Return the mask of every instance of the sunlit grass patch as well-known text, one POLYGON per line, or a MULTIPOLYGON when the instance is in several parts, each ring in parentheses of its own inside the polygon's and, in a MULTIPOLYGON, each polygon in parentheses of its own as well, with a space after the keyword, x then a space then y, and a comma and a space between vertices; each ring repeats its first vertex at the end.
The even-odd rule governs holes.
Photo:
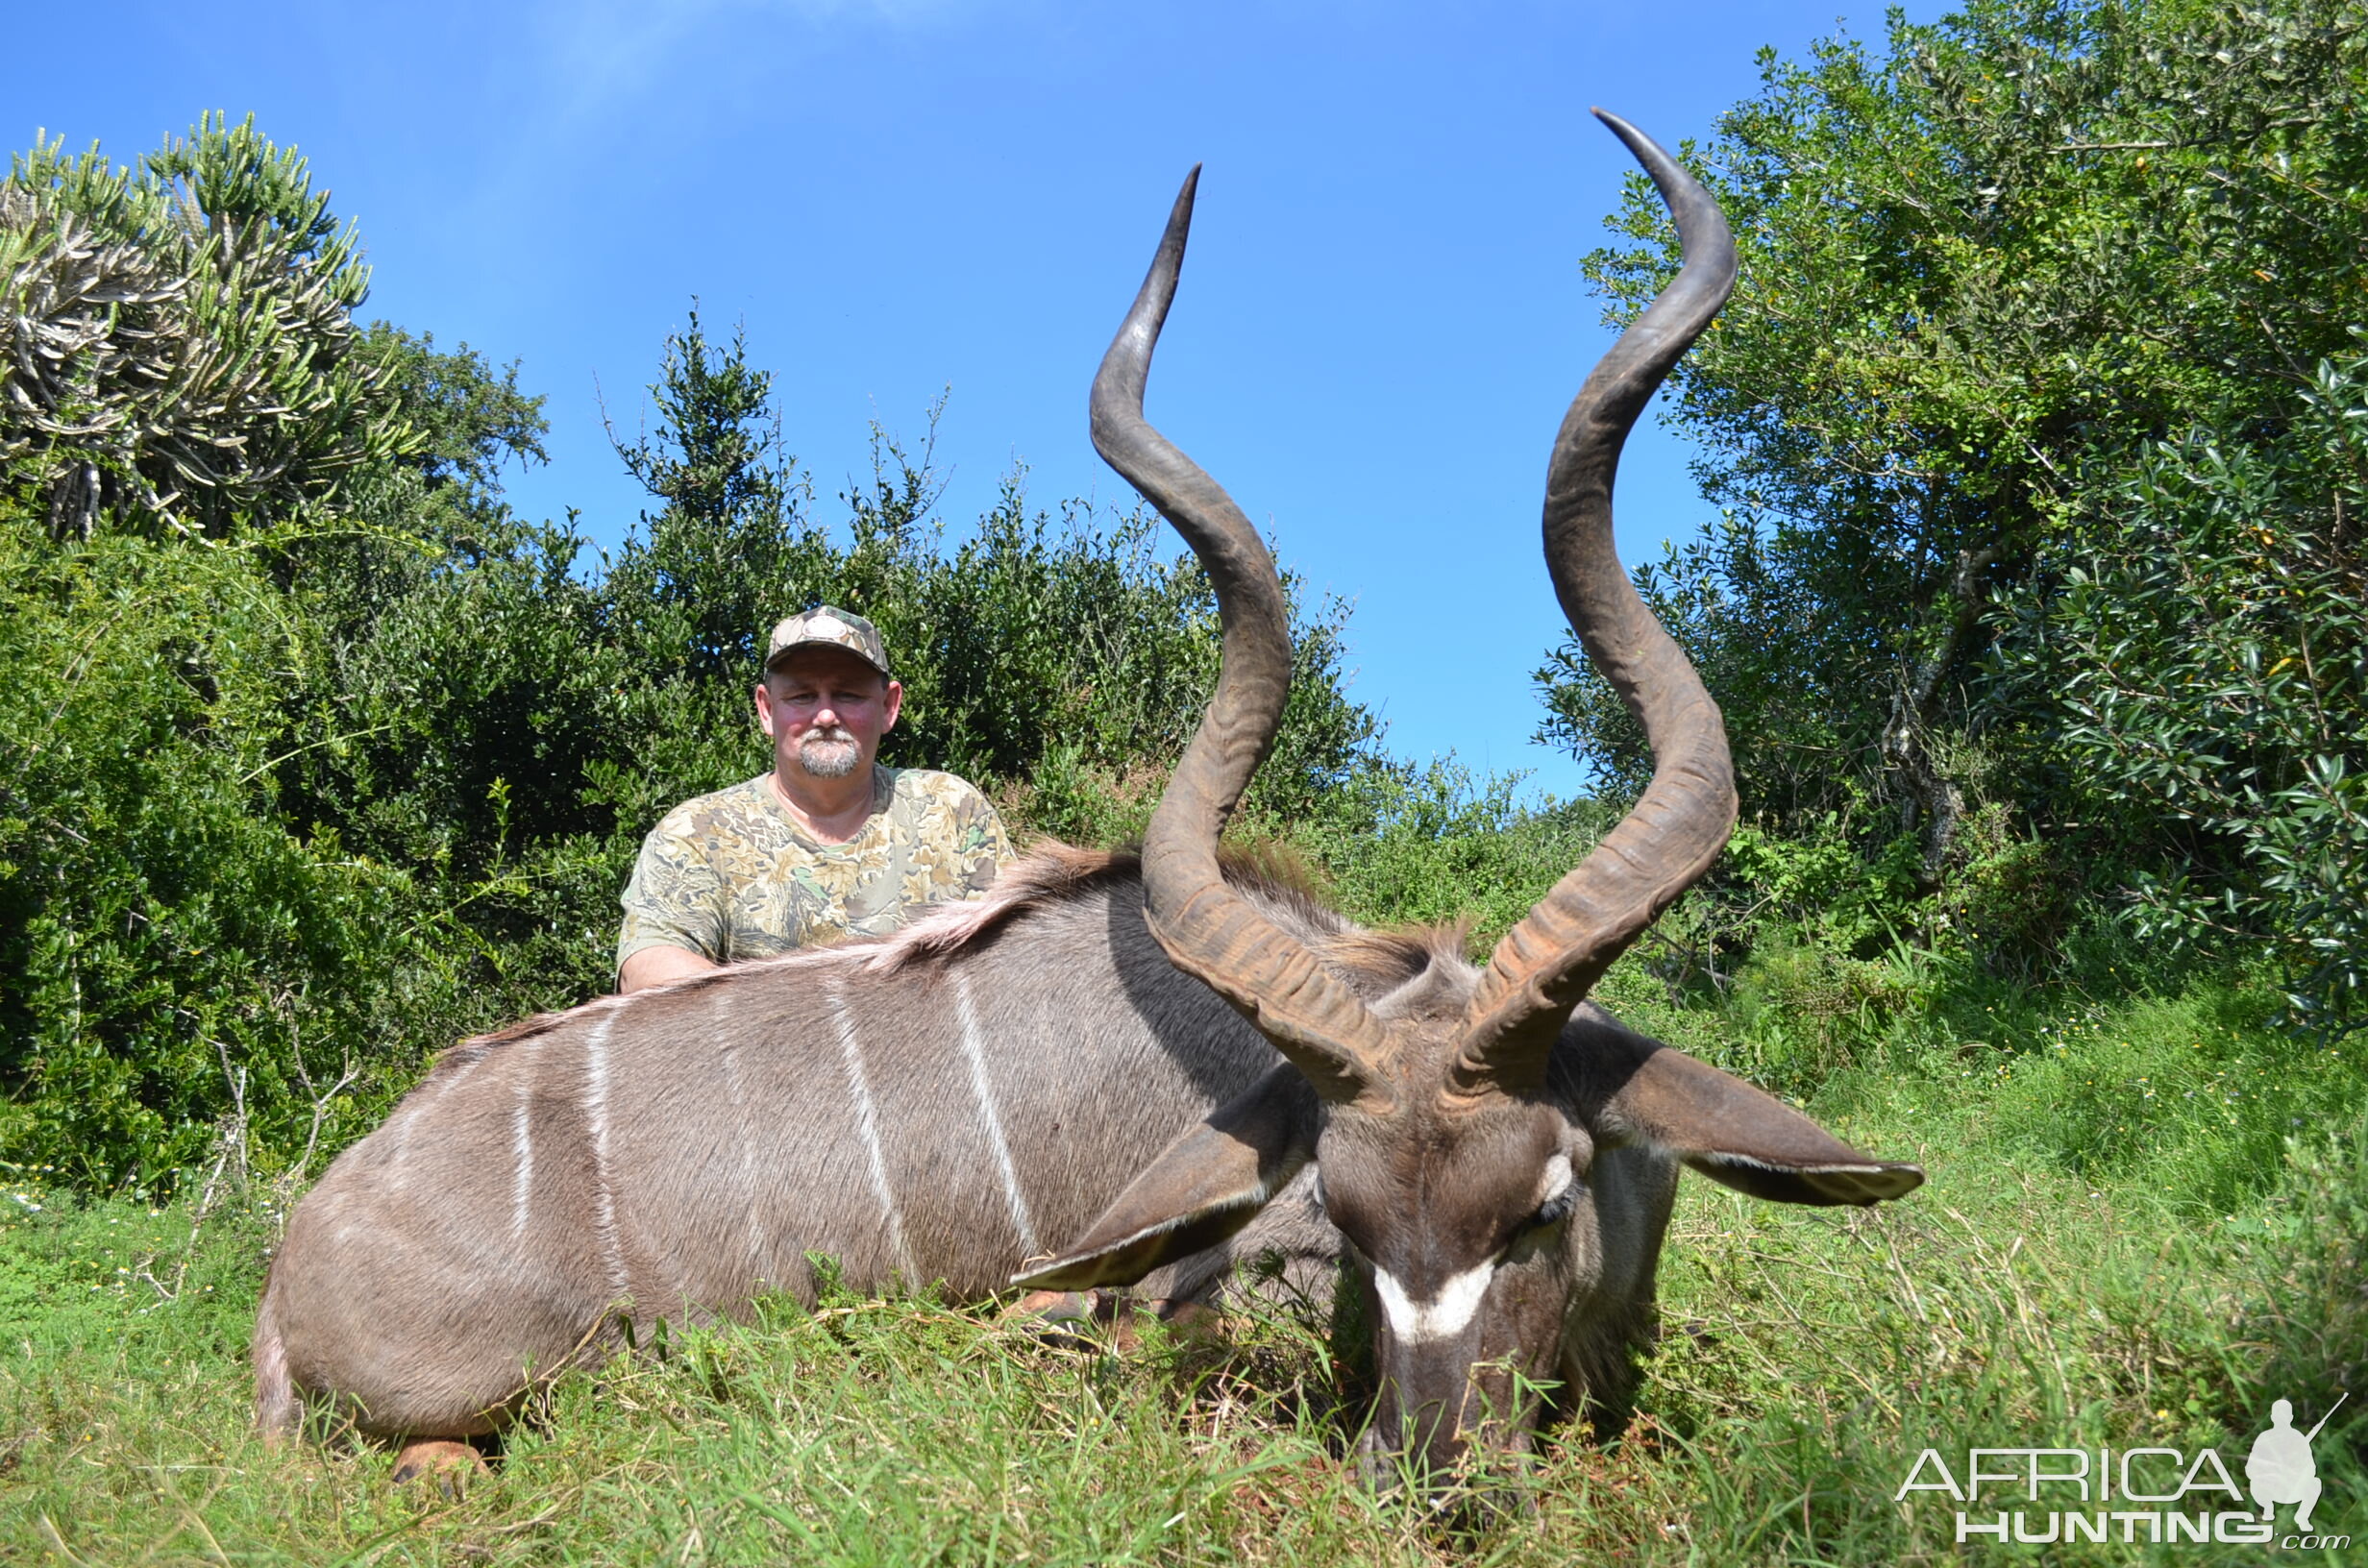
MULTIPOLYGON (((2368 1371, 2365 1151, 2289 1122, 2348 1102, 2341 1079, 2308 1077, 2309 1047, 2254 1027, 2243 1004, 2200 987, 2192 995, 2072 1008, 1955 1040, 1878 1036, 1808 1096, 1811 1113, 1862 1148, 1925 1164, 1931 1181, 1910 1199, 1867 1212, 1760 1204, 1695 1177, 1685 1181, 1663 1268, 1665 1334, 1624 1431, 1552 1438, 1531 1463, 1436 1507, 1366 1490, 1349 1457, 1363 1410, 1353 1354, 1326 1327, 1326 1302, 1233 1320, 1210 1342, 1159 1332, 1124 1354, 1052 1346, 995 1311, 914 1297, 763 1303, 752 1325, 667 1330, 603 1370, 564 1379, 462 1499, 387 1487, 384 1452, 332 1443, 268 1451, 251 1436, 245 1345, 277 1211, 263 1202, 216 1204, 190 1245, 191 1213, 93 1201, 20 1181, 0 1241, 0 1556, 64 1563, 1240 1562, 1869 1564, 2038 1559, 2033 1550, 1957 1544, 1947 1499, 1894 1498, 1918 1452, 1987 1446, 2215 1446, 2236 1465, 2275 1396, 2316 1413, 2368 1371), (2121 1141, 2091 1134, 2085 1077, 2124 1085, 2141 1075, 2158 1086, 2140 1131, 2121 1141), (2238 1066, 2292 1067, 2276 1090, 2201 1106, 2184 1092, 2238 1066)), ((2342 1416, 2318 1444, 2331 1510, 2368 1497, 2358 1455, 2368 1423, 2342 1416)), ((1718 1018, 1696 1014, 1694 1048, 1714 1054, 1718 1018)))

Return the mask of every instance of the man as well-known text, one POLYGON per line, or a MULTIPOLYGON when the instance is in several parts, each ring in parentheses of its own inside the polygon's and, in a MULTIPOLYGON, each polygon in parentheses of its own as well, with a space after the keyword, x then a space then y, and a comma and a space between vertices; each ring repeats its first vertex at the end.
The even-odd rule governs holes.
POLYGON ((896 929, 926 904, 976 896, 1014 857, 997 813, 975 788, 949 773, 876 766, 878 745, 899 717, 901 696, 876 627, 861 617, 824 605, 777 624, 753 698, 758 723, 774 746, 774 768, 757 778, 678 805, 649 834, 622 900, 625 913, 617 952, 620 991, 631 992, 742 961, 896 929))

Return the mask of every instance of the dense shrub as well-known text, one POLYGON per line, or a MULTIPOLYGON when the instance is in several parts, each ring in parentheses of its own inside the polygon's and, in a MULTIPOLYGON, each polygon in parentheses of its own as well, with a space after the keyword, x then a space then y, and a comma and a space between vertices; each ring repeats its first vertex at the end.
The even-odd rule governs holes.
MULTIPOLYGON (((463 1034, 605 990, 620 890, 643 833, 674 802, 768 766, 750 702, 763 633, 777 615, 826 600, 879 622, 909 695, 886 759, 959 770, 1001 798, 1017 829, 1104 839, 1138 827, 1215 674, 1218 617, 1198 568, 1155 553, 1156 518, 1032 509, 1015 474, 991 513, 958 535, 929 516, 938 487, 926 461, 876 430, 876 470, 835 528, 816 518, 743 343, 710 344, 697 316, 665 345, 653 432, 619 452, 654 502, 613 559, 591 555, 579 533, 512 518, 498 495, 502 465, 540 457, 540 404, 475 353, 345 319, 359 286, 345 287, 324 341, 351 365, 376 443, 285 448, 269 478, 225 478, 204 518, 160 493, 144 447, 107 459, 149 487, 104 487, 60 527, 61 438, 14 448, 0 523, 0 625, 16 672, 0 708, 0 1159, 62 1167, 86 1185, 160 1190, 192 1167, 299 1165, 364 1128, 436 1051, 463 1034)), ((1262 821, 1298 821, 1369 759, 1373 721, 1341 694, 1341 606, 1297 618, 1297 676, 1282 740, 1249 804, 1262 821)), ((210 124, 206 157, 247 156, 249 180, 297 204, 289 235, 333 232, 293 154, 210 124)), ((167 164, 105 184, 97 158, 20 161, 18 180, 48 201, 96 183, 132 204, 167 164)), ((57 373, 108 407, 127 404, 109 338, 75 337, 57 373)), ((131 228, 119 243, 183 263, 185 227, 131 228)), ((303 323, 273 303, 286 267, 256 275, 254 306, 301 337, 303 323)))
MULTIPOLYGON (((1769 843, 1840 845, 1899 889, 1890 918, 2011 969, 2047 967, 2078 903, 2127 913, 2144 933, 2279 945, 2300 1017, 2331 1030, 2360 1022, 2357 916, 2368 869, 2361 807, 2358 277, 2368 223, 2368 26, 2357 8, 2308 0, 1979 0, 1932 24, 1892 18, 1886 48, 1829 39, 1801 61, 1764 57, 1764 90, 1726 113, 1696 159, 1733 219, 1742 255, 1737 296, 1676 373, 1676 423, 1697 440, 1718 521, 1638 575, 1648 596, 1695 656, 1734 735, 1746 819, 1769 843), (1988 873, 1992 886, 1967 897, 1950 884, 1988 873)), ((1648 770, 1640 731, 1567 645, 1542 671, 1555 736, 1632 792, 1648 770)), ((1619 317, 1638 311, 1674 266, 1674 241, 1659 200, 1637 179, 1614 227, 1626 240, 1587 261, 1619 317)), ((1726 881, 1740 910, 1766 893, 1746 873, 1726 881)))

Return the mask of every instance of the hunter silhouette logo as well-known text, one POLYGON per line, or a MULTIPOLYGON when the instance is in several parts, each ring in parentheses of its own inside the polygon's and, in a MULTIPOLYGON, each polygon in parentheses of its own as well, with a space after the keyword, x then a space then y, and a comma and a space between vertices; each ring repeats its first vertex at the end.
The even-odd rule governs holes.
POLYGON ((2255 1437, 2243 1464, 2246 1486, 2241 1489, 2218 1450, 2207 1447, 2190 1453, 2165 1446, 1969 1448, 1960 1469, 1934 1448, 1920 1451, 1894 1496, 1903 1505, 1916 1492, 1942 1492, 1959 1505, 1955 1522, 1958 1543, 1986 1537, 2004 1546, 2084 1542, 2156 1545, 2242 1544, 2278 1550, 2343 1550, 2351 1545, 2350 1535, 2315 1533, 2312 1516, 2323 1493, 2311 1444, 2349 1397, 2347 1391, 2306 1432, 2295 1427, 2293 1402, 2280 1398, 2271 1406, 2271 1425, 2255 1437), (2280 1508, 2295 1509, 2284 1531, 2274 1522, 2280 1508))
POLYGON ((2298 1505, 2292 1523, 2297 1531, 2311 1530, 2311 1514, 2322 1491, 2311 1450, 2312 1441, 2348 1396, 2348 1390, 2307 1433, 2297 1432, 2293 1426, 2292 1403, 2281 1398, 2272 1405, 2272 1427, 2256 1437, 2245 1469, 2253 1500, 2261 1507, 2261 1519, 2271 1521, 2279 1505, 2298 1505))

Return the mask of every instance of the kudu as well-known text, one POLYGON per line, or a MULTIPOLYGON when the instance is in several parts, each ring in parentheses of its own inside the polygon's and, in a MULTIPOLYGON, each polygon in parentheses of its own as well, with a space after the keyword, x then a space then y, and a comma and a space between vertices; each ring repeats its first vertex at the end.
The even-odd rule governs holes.
POLYGON ((1735 798, 1721 720, 1683 655, 1640 603, 1613 552, 1609 496, 1619 446, 1642 405, 1731 286, 1734 250, 1714 201, 1650 140, 1608 115, 1677 214, 1686 266, 1591 376, 1557 437, 1546 489, 1546 558, 1571 625, 1646 725, 1659 769, 1639 806, 1501 942, 1485 971, 1464 961, 1455 932, 1366 933, 1292 889, 1220 871, 1218 835, 1276 733, 1290 661, 1282 591, 1263 543, 1221 488, 1143 419, 1147 365, 1179 275, 1197 171, 1180 193, 1149 274, 1093 384, 1095 445, 1186 536, 1211 575, 1224 621, 1220 684, 1159 804, 1139 861, 1054 847, 1020 866, 981 902, 936 911, 895 938, 752 965, 534 1019, 452 1050, 380 1129, 343 1154, 292 1216, 262 1300, 254 1350, 261 1425, 285 1433, 309 1393, 372 1435, 446 1441, 499 1430, 539 1379, 610 1349, 627 1322, 735 1313, 767 1289, 812 1298, 808 1254, 831 1254, 856 1287, 938 1281, 951 1297, 1127 1284, 1166 1268, 1170 1291, 1206 1290, 1228 1255, 1276 1237, 1304 1257, 1341 1251, 1369 1303, 1380 1393, 1365 1458, 1446 1464, 1473 1434, 1519 1450, 1541 1412, 1530 1388, 1558 1379, 1577 1401, 1624 1399, 1632 1347, 1649 1331, 1655 1271, 1681 1162, 1755 1196, 1811 1204, 1866 1204, 1912 1190, 1921 1173, 1855 1152, 1766 1094, 1620 1026, 1582 998, 1616 954, 1712 863, 1732 824, 1735 798))

